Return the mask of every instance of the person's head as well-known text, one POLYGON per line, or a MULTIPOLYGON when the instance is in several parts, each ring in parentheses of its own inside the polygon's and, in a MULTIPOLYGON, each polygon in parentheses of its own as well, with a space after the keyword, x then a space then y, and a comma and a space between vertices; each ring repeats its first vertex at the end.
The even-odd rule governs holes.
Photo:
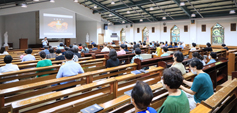
POLYGON ((71 51, 67 51, 66 50, 65 55, 66 60, 72 60, 72 59, 74 55, 75 54, 71 51))
POLYGON ((73 45, 77 45, 75 41, 73 44, 73 45))
POLYGON ((62 53, 60 49, 57 49, 56 52, 57 56, 58 55, 62 53))
POLYGON ((207 47, 211 47, 211 44, 209 42, 205 45, 207 45, 207 47))
POLYGON ((141 41, 138 42, 141 43, 141 41))
POLYGON ((183 53, 179 51, 176 51, 173 55, 173 57, 174 61, 178 62, 182 62, 184 59, 183 53))
POLYGON ((44 48, 45 50, 49 48, 48 46, 44 46, 44 48))
POLYGON ((1 47, 0 53, 3 53, 5 51, 5 47, 1 47))
POLYGON ((173 42, 170 42, 171 47, 173 44, 173 42))
POLYGON ((117 58, 117 53, 115 49, 111 49, 109 53, 109 58, 113 60, 116 60, 117 58))
POLYGON ((120 45, 120 50, 121 50, 125 49, 125 45, 123 44, 120 45))
POLYGON ((65 47, 65 51, 69 50, 69 48, 67 47, 65 47))
POLYGON ((50 53, 54 53, 54 49, 52 48, 50 49, 49 50, 50 53))
POLYGON ((134 45, 136 45, 136 42, 134 40, 134 45))
POLYGON ((32 53, 32 49, 30 48, 27 49, 27 54, 31 54, 32 53))
POLYGON ((105 43, 102 45, 105 47, 107 47, 107 44, 105 43))
POLYGON ((78 48, 73 48, 73 52, 76 53, 78 53, 78 48))
POLYGON ((193 58, 197 58, 201 60, 203 60, 203 57, 197 52, 195 52, 192 54, 193 58))
POLYGON ((133 45, 132 41, 130 44, 131 45, 133 45))
POLYGON ((127 45, 124 45, 126 50, 127 50, 127 45))
POLYGON ((150 104, 153 98, 153 93, 149 85, 146 83, 142 81, 137 81, 137 82, 133 89, 131 93, 131 101, 132 103, 135 107, 135 109, 138 109, 142 111, 147 109, 147 108, 150 104))
POLYGON ((198 69, 199 70, 202 70, 203 68, 203 64, 199 59, 195 58, 190 62, 190 67, 191 71, 193 74, 197 74, 198 69))
POLYGON ((149 44, 152 45, 152 43, 149 44))
POLYGON ((43 51, 39 53, 41 58, 44 59, 46 58, 46 53, 43 51))
POLYGON ((177 46, 178 45, 177 42, 174 42, 174 46, 177 46))
POLYGON ((73 48, 73 45, 69 45, 69 48, 73 48))
POLYGON ((12 59, 11 55, 6 55, 4 58, 4 63, 6 63, 7 64, 12 62, 13 58, 12 59))
POLYGON ((217 54, 215 52, 211 52, 209 56, 209 59, 213 58, 211 59, 216 59, 217 58, 217 54))
POLYGON ((27 48, 24 52, 24 54, 27 54, 27 48))
POLYGON ((192 43, 192 46, 195 47, 196 47, 196 43, 192 43))
POLYGON ((94 48, 98 45, 95 44, 93 44, 93 48, 94 48))
POLYGON ((222 47, 225 47, 226 45, 227 44, 222 44, 222 47))
POLYGON ((156 47, 160 47, 160 44, 158 43, 155 44, 156 47))
POLYGON ((92 40, 91 43, 93 42, 92 40))
POLYGON ((47 40, 47 37, 45 37, 44 40, 47 40))
POLYGON ((80 43, 77 45, 82 46, 82 44, 80 43))
POLYGON ((167 40, 166 42, 165 40, 165 44, 168 44, 167 40))
POLYGON ((135 50, 135 54, 138 55, 142 54, 141 53, 141 49, 140 48, 136 48, 135 50))
POLYGON ((112 45, 116 44, 114 43, 116 42, 112 42, 112 45))
POLYGON ((180 45, 184 44, 182 43, 184 42, 180 42, 180 45))
POLYGON ((163 79, 162 85, 163 83, 163 88, 168 89, 166 90, 174 89, 178 89, 183 82, 183 78, 182 74, 180 70, 174 67, 170 67, 172 68, 168 68, 163 71, 163 77, 162 81, 163 79))
POLYGON ((160 45, 164 45, 164 42, 160 42, 160 45))
POLYGON ((143 46, 146 46, 146 43, 144 41, 143 46))
POLYGON ((60 43, 60 46, 64 46, 64 44, 62 43, 60 43))
POLYGON ((163 51, 166 52, 168 51, 168 48, 167 47, 163 47, 163 51))

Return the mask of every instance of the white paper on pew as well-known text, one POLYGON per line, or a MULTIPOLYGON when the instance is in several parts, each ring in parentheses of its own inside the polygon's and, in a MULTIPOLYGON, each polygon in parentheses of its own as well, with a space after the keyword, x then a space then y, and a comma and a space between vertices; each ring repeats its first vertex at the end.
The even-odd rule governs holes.
MULTIPOLYGON (((136 85, 134 84, 133 84, 120 88, 118 88, 118 92, 119 91, 132 87, 136 85)), ((154 78, 150 78, 150 79, 145 80, 142 82, 146 82, 154 80, 154 78)))

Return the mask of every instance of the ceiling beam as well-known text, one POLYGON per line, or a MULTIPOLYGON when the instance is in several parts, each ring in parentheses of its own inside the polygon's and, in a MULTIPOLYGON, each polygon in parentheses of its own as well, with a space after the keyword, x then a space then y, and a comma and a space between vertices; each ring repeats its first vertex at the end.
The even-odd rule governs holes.
POLYGON ((120 18, 121 18, 130 23, 133 23, 133 21, 132 21, 127 18, 126 18, 118 13, 114 11, 113 11, 110 9, 106 7, 102 4, 98 2, 95 0, 87 0, 93 3, 102 8, 104 8, 102 9, 113 14, 120 18))
POLYGON ((191 12, 186 8, 188 7, 182 6, 180 6, 180 0, 173 0, 179 7, 180 8, 190 17, 191 17, 191 12))

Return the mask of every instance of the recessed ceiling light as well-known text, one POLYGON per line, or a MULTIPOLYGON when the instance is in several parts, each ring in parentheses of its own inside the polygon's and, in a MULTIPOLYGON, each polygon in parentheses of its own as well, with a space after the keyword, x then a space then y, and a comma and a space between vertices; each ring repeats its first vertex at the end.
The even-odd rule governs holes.
POLYGON ((229 14, 235 14, 236 13, 235 10, 230 10, 229 14))
POLYGON ((196 17, 196 14, 192 13, 194 14, 191 14, 191 17, 196 17))
POLYGON ((40 1, 38 0, 32 0, 35 1, 40 1))
POLYGON ((150 10, 154 10, 154 8, 152 7, 150 7, 150 10))
POLYGON ((94 8, 96 9, 97 7, 95 4, 94 8))
POLYGON ((130 14, 130 11, 127 11, 128 14, 130 14))
POLYGON ((23 3, 21 6, 21 7, 26 8, 27 6, 27 5, 23 3))
POLYGON ((51 3, 54 3, 56 1, 54 0, 50 0, 51 3))
POLYGON ((74 0, 74 2, 78 2, 78 0, 74 0))
POLYGON ((122 23, 125 23, 125 21, 122 21, 122 23))
POLYGON ((164 20, 166 20, 166 17, 161 18, 164 20))
POLYGON ((115 4, 114 0, 113 2, 112 0, 111 4, 115 4))
POLYGON ((181 1, 180 6, 185 6, 185 4, 186 3, 182 2, 181 1))
POLYGON ((112 16, 112 14, 109 14, 109 16, 112 16))
POLYGON ((141 23, 143 20, 144 19, 140 19, 141 23))
POLYGON ((112 24, 110 23, 109 21, 108 25, 112 24))

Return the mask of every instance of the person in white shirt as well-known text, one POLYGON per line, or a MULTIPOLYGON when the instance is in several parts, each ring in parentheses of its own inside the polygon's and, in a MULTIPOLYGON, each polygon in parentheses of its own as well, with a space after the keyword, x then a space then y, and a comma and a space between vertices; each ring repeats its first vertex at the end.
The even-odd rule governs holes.
POLYGON ((34 56, 32 54, 31 56, 32 50, 30 47, 28 50, 27 48, 27 53, 25 54, 28 54, 24 56, 22 60, 22 62, 29 61, 36 60, 34 56))
POLYGON ((5 47, 1 47, 0 54, 1 55, 8 55, 9 54, 6 50, 5 52, 5 47))
MULTIPOLYGON (((4 62, 7 64, 4 66, 0 67, 0 73, 9 72, 14 71, 18 71, 19 69, 17 65, 11 64, 11 63, 13 59, 10 55, 6 55, 4 58, 4 62)), ((2 83, 4 84, 14 82, 20 81, 17 79, 13 79, 15 80, 12 80, 8 81, 2 83)), ((11 75, 13 76, 1 77, 3 78, 7 78, 17 76, 19 75, 11 75)))
POLYGON ((77 43, 74 43, 73 46, 73 48, 78 48, 77 43))
POLYGON ((44 46, 47 46, 48 42, 47 37, 45 37, 43 41, 42 39, 42 44, 44 49, 44 46))
POLYGON ((110 50, 107 46, 106 42, 105 44, 104 42, 103 49, 102 48, 101 52, 109 52, 110 50))
POLYGON ((191 47, 190 51, 195 51, 196 49, 196 43, 192 43, 192 49, 191 47))

